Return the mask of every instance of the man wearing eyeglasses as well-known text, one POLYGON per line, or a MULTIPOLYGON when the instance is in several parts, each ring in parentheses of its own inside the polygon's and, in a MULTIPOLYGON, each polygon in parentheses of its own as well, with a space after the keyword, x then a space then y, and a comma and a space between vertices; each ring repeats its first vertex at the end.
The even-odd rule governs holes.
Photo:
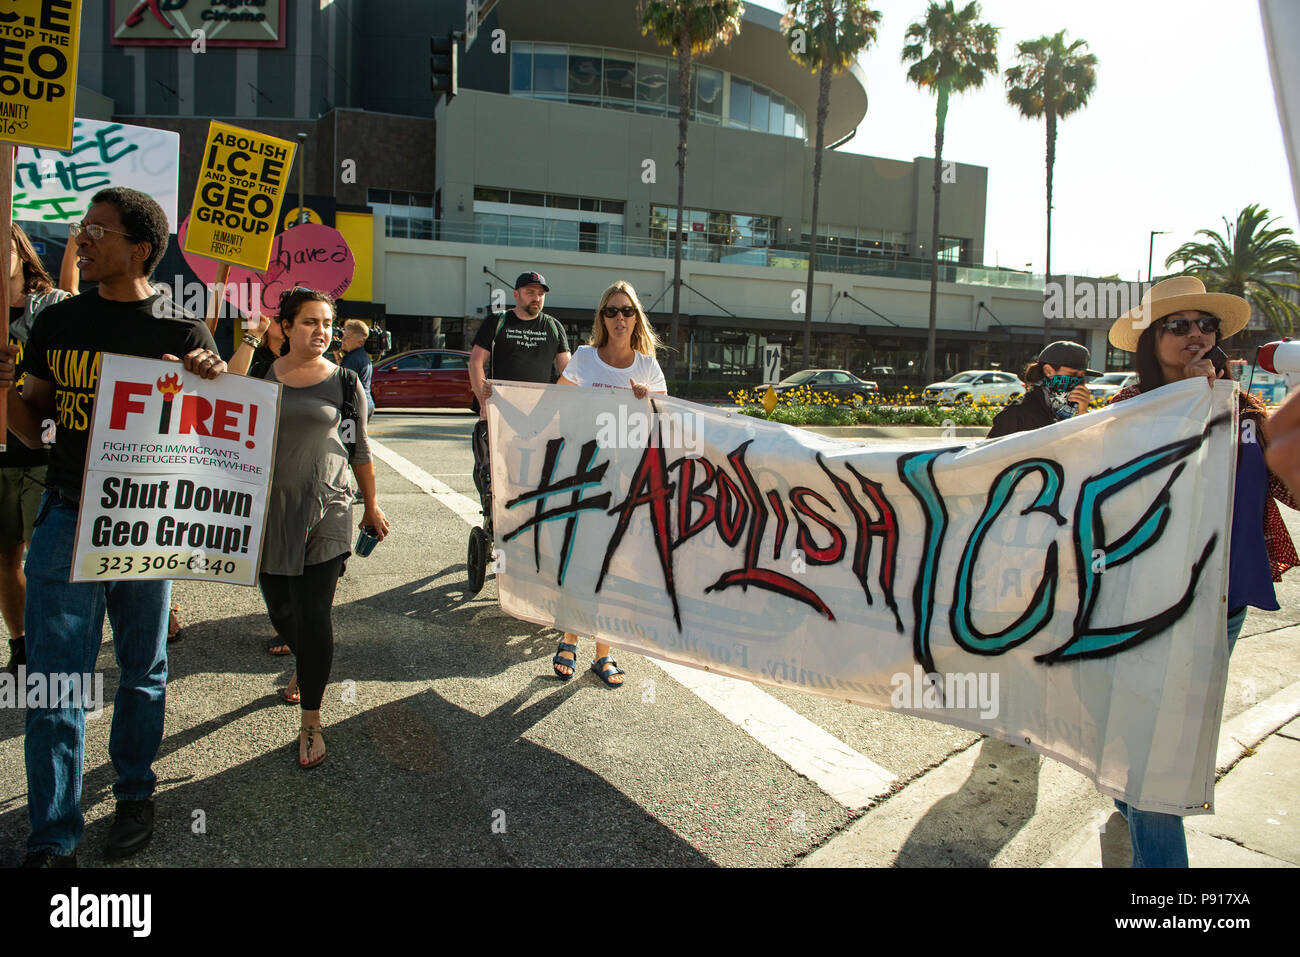
MULTIPOLYGON (((207 328, 168 297, 155 292, 148 281, 167 244, 169 229, 164 212, 152 198, 134 189, 109 188, 96 193, 82 223, 71 224, 82 279, 98 287, 46 309, 32 331, 22 360, 26 378, 20 396, 15 390, 14 346, 0 350, 0 380, 12 432, 33 449, 53 439, 47 485, 26 561, 28 677, 63 675, 94 673, 106 611, 113 626, 115 653, 120 670, 108 752, 118 777, 113 790, 118 803, 105 850, 106 856, 123 857, 144 847, 152 835, 155 776, 151 766, 162 739, 167 671, 166 644, 170 581, 69 582, 94 396, 103 351, 157 359, 183 358, 186 370, 212 379, 227 369, 207 328)), ((81 701, 64 699, 60 706, 27 708, 25 749, 30 826, 25 867, 74 866, 84 823, 80 809, 85 715, 81 701)))

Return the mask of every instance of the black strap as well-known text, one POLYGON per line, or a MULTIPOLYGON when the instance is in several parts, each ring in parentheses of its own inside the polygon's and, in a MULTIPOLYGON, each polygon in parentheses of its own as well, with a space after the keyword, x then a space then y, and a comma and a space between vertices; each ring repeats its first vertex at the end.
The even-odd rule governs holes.
POLYGON ((356 393, 359 386, 359 377, 353 370, 340 366, 342 394, 340 429, 346 421, 352 421, 352 442, 343 442, 350 462, 355 456, 357 447, 357 436, 360 425, 358 411, 356 404, 356 393))

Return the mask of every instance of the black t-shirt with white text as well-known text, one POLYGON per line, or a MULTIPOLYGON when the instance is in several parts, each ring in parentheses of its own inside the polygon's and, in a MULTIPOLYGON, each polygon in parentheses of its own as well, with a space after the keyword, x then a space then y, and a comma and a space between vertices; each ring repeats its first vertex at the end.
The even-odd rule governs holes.
POLYGON ((486 368, 487 376, 492 379, 547 383, 553 381, 555 355, 571 351, 562 325, 552 317, 542 312, 534 319, 522 320, 512 310, 506 313, 506 321, 502 326, 499 315, 489 316, 481 325, 472 343, 489 351, 492 355, 486 368))
MULTIPOLYGON (((7 436, 5 452, 0 453, 0 468, 29 468, 45 465, 47 460, 47 451, 43 448, 29 448, 11 431, 7 436)), ((25 342, 14 336, 12 331, 27 310, 24 306, 10 307, 10 333, 9 344, 19 346, 19 351, 15 361, 16 365, 21 365, 25 342)), ((13 387, 21 389, 21 377, 13 387)))
POLYGON ((93 401, 104 351, 159 360, 165 353, 181 357, 198 348, 216 351, 215 343, 204 322, 192 317, 169 297, 156 295, 140 301, 124 302, 103 299, 95 289, 45 309, 33 330, 25 350, 23 372, 52 384, 55 392, 55 432, 46 484, 79 498, 85 467, 93 401))

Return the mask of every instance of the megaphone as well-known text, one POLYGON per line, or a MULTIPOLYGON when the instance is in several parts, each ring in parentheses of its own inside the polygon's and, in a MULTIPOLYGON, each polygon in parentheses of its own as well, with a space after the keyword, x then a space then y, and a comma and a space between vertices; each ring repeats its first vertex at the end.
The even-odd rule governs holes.
POLYGON ((1284 376, 1288 389, 1300 383, 1300 341, 1293 341, 1288 338, 1280 341, 1270 342, 1260 347, 1257 359, 1258 366, 1267 372, 1284 376))

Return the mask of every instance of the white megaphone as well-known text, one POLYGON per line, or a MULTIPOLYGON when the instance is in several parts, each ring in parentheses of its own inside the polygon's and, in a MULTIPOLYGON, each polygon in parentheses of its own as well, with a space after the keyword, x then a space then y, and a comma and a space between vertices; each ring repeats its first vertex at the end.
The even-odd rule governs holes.
POLYGON ((1300 383, 1300 341, 1285 339, 1280 341, 1270 342, 1260 347, 1257 360, 1258 366, 1267 372, 1284 376, 1289 389, 1300 383))

